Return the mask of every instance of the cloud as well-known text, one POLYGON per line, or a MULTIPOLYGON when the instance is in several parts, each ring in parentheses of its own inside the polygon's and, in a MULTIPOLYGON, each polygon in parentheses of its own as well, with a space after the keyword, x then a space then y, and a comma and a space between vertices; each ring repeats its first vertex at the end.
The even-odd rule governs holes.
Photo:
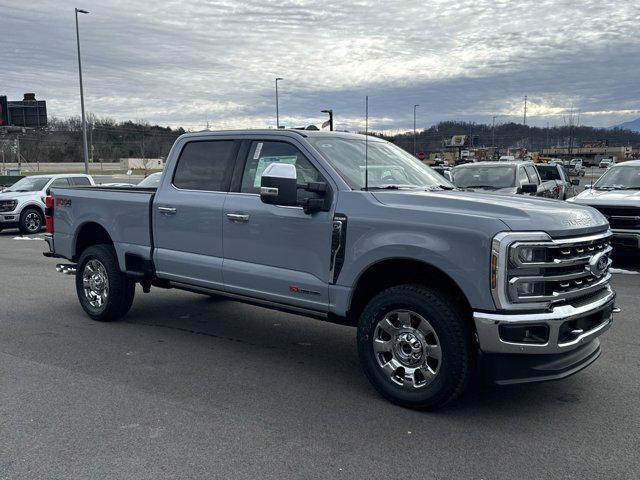
MULTIPOLYGON (((92 14, 79 16, 87 110, 119 119, 139 119, 197 129, 209 122, 215 128, 263 127, 275 125, 274 78, 281 75, 281 118, 288 126, 322 121, 321 108, 333 108, 343 129, 363 126, 364 95, 370 96, 373 129, 410 129, 413 119, 412 104, 419 103, 419 125, 451 119, 485 122, 497 114, 503 121, 521 119, 524 94, 529 97, 529 121, 534 124, 560 124, 568 109, 580 109, 582 122, 602 126, 640 116, 640 101, 637 96, 639 46, 633 38, 640 6, 629 1, 495 1, 483 0, 450 2, 360 1, 197 1, 158 0, 154 2, 106 0, 81 2, 92 14)), ((14 99, 29 90, 48 100, 49 114, 64 117, 79 114, 79 104, 73 5, 58 1, 38 1, 19 4, 10 0, 0 0, 4 31, 0 76, 0 89, 14 99)))

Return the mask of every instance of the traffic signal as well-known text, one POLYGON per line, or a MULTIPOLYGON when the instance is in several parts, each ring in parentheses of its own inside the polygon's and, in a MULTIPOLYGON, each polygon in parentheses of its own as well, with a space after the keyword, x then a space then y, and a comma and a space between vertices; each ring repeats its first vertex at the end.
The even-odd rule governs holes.
POLYGON ((5 96, 0 96, 0 127, 9 125, 8 110, 7 97, 5 96))

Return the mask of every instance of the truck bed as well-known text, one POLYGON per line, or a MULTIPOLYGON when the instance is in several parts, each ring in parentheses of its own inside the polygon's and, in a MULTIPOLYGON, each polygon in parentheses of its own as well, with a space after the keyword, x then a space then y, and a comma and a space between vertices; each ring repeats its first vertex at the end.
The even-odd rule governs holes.
POLYGON ((51 192, 55 199, 54 210, 55 252, 67 258, 75 258, 76 244, 84 229, 101 227, 108 233, 112 240, 122 267, 125 267, 125 254, 136 254, 146 260, 151 259, 152 240, 150 210, 156 188, 118 187, 108 187, 90 186, 92 187, 53 188, 51 192))

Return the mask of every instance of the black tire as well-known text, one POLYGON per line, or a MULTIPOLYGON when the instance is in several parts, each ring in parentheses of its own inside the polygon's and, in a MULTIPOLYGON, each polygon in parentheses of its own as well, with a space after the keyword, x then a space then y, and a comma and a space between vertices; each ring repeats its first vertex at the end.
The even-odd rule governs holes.
MULTIPOLYGON (((406 284, 389 288, 376 295, 366 306, 359 320, 357 338, 358 350, 361 366, 365 374, 376 390, 387 399, 399 405, 412 408, 431 409, 441 407, 458 397, 465 389, 475 369, 477 353, 472 340, 472 331, 468 322, 460 310, 456 308, 449 297, 436 289, 416 284, 406 284), (437 364, 437 372, 430 383, 418 388, 412 385, 399 385, 392 376, 385 372, 379 362, 382 354, 374 352, 374 337, 378 323, 391 313, 399 310, 409 310, 426 319, 435 333, 441 352, 440 360, 437 364)), ((397 341, 391 337, 391 341, 397 345, 397 341)), ((430 361, 425 354, 425 362, 430 361)))
POLYGON ((39 233, 42 229, 44 225, 44 218, 42 212, 37 208, 30 207, 23 210, 20 216, 19 223, 19 227, 20 233, 24 235, 33 234, 39 233))
POLYGON ((114 248, 110 245, 95 245, 86 249, 82 254, 77 265, 76 278, 76 287, 78 298, 83 309, 94 320, 106 322, 119 320, 131 309, 135 294, 135 282, 121 271, 114 248), (106 284, 108 288, 106 299, 100 306, 93 303, 85 292, 83 279, 85 270, 91 261, 91 266, 102 266, 106 277, 106 284))

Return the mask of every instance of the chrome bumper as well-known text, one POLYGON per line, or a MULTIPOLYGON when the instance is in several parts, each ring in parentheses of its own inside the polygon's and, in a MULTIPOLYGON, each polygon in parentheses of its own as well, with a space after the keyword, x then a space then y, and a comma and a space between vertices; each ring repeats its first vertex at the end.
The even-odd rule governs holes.
POLYGON ((593 302, 580 306, 564 305, 553 308, 551 312, 518 314, 506 314, 475 312, 473 315, 481 351, 487 353, 556 354, 570 351, 590 342, 606 331, 611 325, 613 320, 615 293, 608 285, 603 295, 593 302), (500 335, 500 325, 522 326, 531 325, 546 325, 549 333, 547 343, 514 343, 503 340, 500 335), (564 322, 574 320, 593 315, 599 313, 603 316, 601 321, 591 329, 583 332, 574 339, 563 343, 559 342, 560 327, 564 322))

